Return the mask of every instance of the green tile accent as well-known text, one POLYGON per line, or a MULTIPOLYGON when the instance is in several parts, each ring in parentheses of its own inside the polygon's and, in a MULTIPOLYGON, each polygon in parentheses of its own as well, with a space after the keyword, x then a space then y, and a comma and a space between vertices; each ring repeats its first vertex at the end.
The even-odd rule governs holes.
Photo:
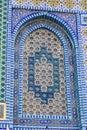
POLYGON ((0 102, 5 102, 5 86, 6 72, 6 34, 7 20, 7 0, 0 0, 0 102))

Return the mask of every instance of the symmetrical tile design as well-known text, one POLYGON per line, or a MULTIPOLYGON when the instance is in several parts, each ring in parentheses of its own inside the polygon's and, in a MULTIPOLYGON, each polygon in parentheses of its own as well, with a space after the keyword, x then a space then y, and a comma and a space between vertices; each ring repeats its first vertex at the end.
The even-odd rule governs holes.
POLYGON ((27 6, 33 8, 38 7, 39 10, 39 7, 43 8, 47 8, 48 10, 51 9, 65 10, 80 11, 87 11, 87 4, 86 0, 37 0, 39 1, 35 0, 12 0, 13 4, 14 7, 16 5, 21 6, 19 5, 26 7, 27 6))
POLYGON ((30 2, 32 2, 35 6, 39 6, 45 1, 43 0, 37 0, 39 1, 34 0, 30 0, 30 2))
POLYGON ((87 0, 0 0, 0 129, 4 129, 9 128, 12 130, 47 130, 45 129, 54 130, 86 130, 87 120, 87 57, 87 0), (80 13, 83 15, 80 18, 80 13), (6 10, 8 6, 8 11, 6 10), (6 18, 8 14, 8 19, 6 18), (8 32, 8 34, 5 33, 8 32))
POLYGON ((66 97, 65 76, 64 73, 64 65, 63 48, 61 45, 61 44, 57 37, 49 31, 48 31, 44 29, 40 29, 36 31, 29 35, 24 44, 23 59, 23 102, 23 113, 26 114, 32 114, 51 115, 65 115, 67 114, 66 97))
POLYGON ((85 79, 86 85, 87 83, 87 41, 86 43, 87 39, 87 27, 83 25, 81 27, 81 32, 82 46, 83 54, 83 58, 84 62, 83 60, 84 64, 85 74, 84 73, 85 79))
MULTIPOLYGON (((21 9, 22 10, 18 9, 13 9, 12 16, 12 32, 20 22, 21 21, 22 23, 22 19, 24 19, 30 15, 32 15, 32 11, 31 10, 21 9)), ((66 13, 52 12, 51 10, 50 14, 54 14, 52 15, 56 16, 60 18, 67 23, 68 23, 68 24, 73 30, 77 37, 76 24, 76 15, 72 13, 66 13)), ((39 10, 38 12, 40 12, 39 10)))
MULTIPOLYGON (((43 18, 45 17, 41 17, 38 19, 33 19, 33 21, 29 22, 24 26, 23 27, 21 31, 17 36, 15 41, 15 45, 13 46, 14 50, 14 99, 14 117, 13 115, 15 125, 17 124, 29 126, 34 125, 39 126, 47 125, 52 126, 50 125, 57 126, 78 126, 78 119, 76 91, 76 81, 74 71, 74 60, 72 54, 73 54, 72 49, 72 45, 67 33, 66 34, 62 28, 61 30, 61 25, 53 22, 49 19, 43 18), (50 57, 54 59, 56 55, 53 55, 57 52, 55 47, 54 47, 52 45, 52 50, 50 44, 52 42, 41 42, 46 40, 47 39, 46 41, 53 39, 53 38, 48 37, 48 34, 46 35, 47 37, 40 35, 40 39, 38 36, 38 30, 36 34, 36 30, 41 29, 39 28, 44 28, 42 29, 44 32, 44 29, 49 30, 48 32, 53 32, 52 35, 59 38, 61 42, 58 42, 64 49, 60 52, 58 48, 58 54, 62 54, 59 59, 61 59, 61 63, 59 64, 60 68, 59 75, 66 75, 65 77, 66 82, 64 83, 66 88, 60 99, 62 100, 68 99, 62 103, 61 104, 66 106, 67 110, 67 111, 61 113, 61 110, 63 110, 63 107, 59 112, 59 116, 58 114, 52 115, 54 114, 50 109, 49 111, 51 112, 47 113, 48 111, 43 112, 43 110, 39 109, 41 110, 36 111, 38 108, 38 106, 43 106, 43 103, 40 101, 42 97, 36 99, 39 99, 38 104, 39 102, 39 104, 36 109, 35 101, 31 100, 31 105, 29 106, 30 103, 28 99, 32 97, 35 99, 35 93, 36 87, 35 90, 33 86, 33 90, 28 84, 29 83, 34 83, 32 82, 25 82, 27 78, 32 78, 34 77, 29 75, 28 70, 30 70, 29 64, 30 60, 32 62, 31 67, 33 67, 34 66, 33 61, 39 57, 38 64, 40 59, 43 60, 40 57, 40 53, 44 52, 40 50, 44 49, 45 53, 46 53, 50 52, 52 56, 50 57), (31 110, 30 112, 30 110, 33 105, 34 106, 33 111, 31 110), (23 64, 25 67, 24 72, 23 69, 23 64), (25 50, 23 54, 24 46, 26 51, 25 50), (48 50, 46 47, 47 45, 49 48, 48 50), (62 70, 61 67, 65 67, 62 70), (29 91, 31 95, 28 95, 29 91), (23 57, 24 59, 24 65, 23 62, 23 57), (27 38, 28 36, 28 40, 26 40, 27 38), (36 48, 36 52, 35 50, 34 48, 36 48), (26 55, 28 59, 25 57, 26 55), (65 72, 63 71, 65 68, 65 72), (28 73, 26 76, 26 72, 28 73), (24 79, 23 81, 23 77, 24 75, 24 79), (30 56, 28 56, 29 53, 30 56), (27 41, 26 43, 24 42, 27 41), (39 44, 38 46, 36 45, 39 44), (55 48, 55 52, 54 49, 54 48, 55 48), (22 74, 24 73, 25 75, 22 74), (27 90, 27 94, 26 93, 27 90)), ((63 76, 59 79, 64 81, 63 76)), ((44 106, 48 105, 50 103, 45 103, 44 106)), ((49 100, 54 100, 52 96, 49 100)), ((38 13, 37 13, 33 15, 35 16, 34 17, 38 15, 38 13)), ((53 106, 50 105, 52 110, 53 106)), ((33 73, 36 71, 30 71, 33 73)), ((62 85, 62 81, 60 87, 60 89, 62 85)), ((52 81, 52 85, 53 83, 55 81, 52 81)), ((30 18, 32 17, 34 16, 30 16, 30 18)), ((45 60, 47 59, 49 58, 45 58, 45 60)), ((38 88, 37 86, 37 90, 38 92, 38 88)), ((56 98, 57 96, 54 95, 56 98)), ((54 109, 57 110, 57 108, 54 109)), ((40 12, 39 15, 41 14, 40 12)))
POLYGON ((54 0, 56 1, 52 0, 46 0, 47 3, 50 7, 55 8, 59 5, 61 4, 60 0, 54 0))
POLYGON ((85 0, 80 0, 80 5, 83 9, 83 10, 87 11, 87 1, 85 0))
POLYGON ((6 31, 7 27, 6 29, 7 23, 6 25, 7 17, 7 1, 5 0, 1 0, 0 3, 0 102, 5 102, 5 89, 6 83, 5 85, 6 78, 5 80, 6 76, 6 31))
POLYGON ((69 9, 73 9, 75 6, 76 5, 76 1, 74 0, 63 0, 63 5, 64 5, 69 9))

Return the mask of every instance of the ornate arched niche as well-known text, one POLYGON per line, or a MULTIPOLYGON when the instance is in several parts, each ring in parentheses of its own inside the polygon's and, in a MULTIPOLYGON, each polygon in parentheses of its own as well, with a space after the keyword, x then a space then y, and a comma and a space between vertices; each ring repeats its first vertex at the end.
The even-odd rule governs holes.
POLYGON ((75 53, 74 48, 75 50, 74 44, 72 39, 63 28, 62 26, 44 18, 39 19, 36 19, 25 24, 19 30, 16 37, 14 47, 14 110, 14 116, 14 124, 19 124, 29 126, 34 126, 32 125, 40 126, 38 125, 43 126, 43 124, 54 127, 55 126, 59 127, 61 126, 65 127, 78 126, 78 118, 76 89, 77 87, 75 83, 75 73, 76 75, 75 69, 76 71, 75 61, 74 57, 75 53))

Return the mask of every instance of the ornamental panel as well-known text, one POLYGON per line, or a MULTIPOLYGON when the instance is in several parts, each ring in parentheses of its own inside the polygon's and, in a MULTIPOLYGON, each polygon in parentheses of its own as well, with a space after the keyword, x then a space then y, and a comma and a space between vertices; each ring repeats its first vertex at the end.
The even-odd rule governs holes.
POLYGON ((61 43, 55 35, 49 31, 44 29, 38 29, 38 30, 33 32, 33 33, 28 36, 24 44, 23 55, 23 113, 26 114, 32 114, 51 115, 67 115, 66 95, 65 77, 64 66, 64 57, 63 53, 64 53, 62 44, 61 43))

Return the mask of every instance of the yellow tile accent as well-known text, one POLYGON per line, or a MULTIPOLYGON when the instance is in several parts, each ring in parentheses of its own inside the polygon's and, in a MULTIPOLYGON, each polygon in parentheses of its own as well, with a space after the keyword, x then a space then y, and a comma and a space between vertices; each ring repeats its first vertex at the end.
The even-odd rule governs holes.
POLYGON ((87 82, 87 77, 85 79, 87 82))
POLYGON ((87 67, 87 60, 85 60, 84 63, 87 67))
POLYGON ((85 43, 85 45, 83 47, 84 50, 87 51, 87 43, 85 43))
POLYGON ((21 5, 25 3, 26 2, 28 1, 26 0, 16 0, 17 4, 20 4, 21 5))
POLYGON ((3 118, 0 118, 0 120, 6 120, 6 103, 0 103, 0 105, 2 105, 4 109, 3 112, 3 118))
POLYGON ((86 11, 87 11, 87 0, 80 0, 80 2, 79 3, 82 8, 86 11))
POLYGON ((64 4, 68 9, 72 9, 75 5, 75 0, 64 0, 63 2, 63 6, 64 4))
POLYGON ((87 26, 82 32, 83 35, 86 36, 87 36, 87 26))
POLYGON ((54 8, 58 6, 60 4, 60 0, 47 0, 47 2, 50 6, 54 8))
POLYGON ((40 6, 44 1, 45 0, 29 0, 36 6, 40 6))

